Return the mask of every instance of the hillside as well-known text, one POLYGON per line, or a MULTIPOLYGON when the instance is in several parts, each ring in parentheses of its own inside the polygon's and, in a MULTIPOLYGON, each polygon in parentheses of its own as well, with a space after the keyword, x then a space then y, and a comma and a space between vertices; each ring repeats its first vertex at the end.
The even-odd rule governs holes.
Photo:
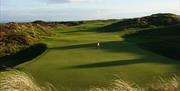
POLYGON ((120 32, 120 33, 125 39, 130 41, 131 42, 135 43, 140 47, 146 50, 148 50, 161 55, 164 56, 178 60, 180 60, 180 40, 180 17, 179 15, 171 14, 152 14, 154 15, 131 19, 126 19, 101 28, 100 29, 98 32, 120 32))
POLYGON ((138 32, 132 33, 134 34, 130 34, 123 36, 129 41, 137 43, 137 45, 144 49, 151 51, 155 53, 157 53, 164 56, 178 60, 180 60, 180 24, 176 24, 178 25, 174 25, 163 27, 158 28, 146 29, 138 32))
POLYGON ((150 16, 141 17, 141 18, 125 19, 118 22, 112 24, 108 26, 106 26, 100 29, 101 31, 99 32, 110 32, 121 31, 125 29, 132 28, 149 28, 163 26, 172 25, 180 23, 180 16, 178 15, 172 14, 168 14, 164 13, 166 14, 154 14, 150 16))

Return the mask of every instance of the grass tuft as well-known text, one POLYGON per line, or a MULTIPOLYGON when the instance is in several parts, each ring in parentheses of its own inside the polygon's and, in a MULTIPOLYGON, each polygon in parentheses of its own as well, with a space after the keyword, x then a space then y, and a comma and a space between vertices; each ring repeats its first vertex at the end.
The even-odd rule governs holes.
POLYGON ((135 84, 131 84, 125 81, 121 80, 115 80, 113 84, 111 84, 113 85, 107 88, 102 88, 94 87, 96 88, 92 88, 88 91, 180 91, 180 83, 179 79, 176 78, 178 77, 173 77, 169 79, 167 79, 159 78, 161 79, 156 82, 157 83, 150 84, 145 87, 141 87, 135 84))
POLYGON ((10 71, 6 71, 0 72, 0 91, 55 91, 54 87, 52 86, 54 85, 49 84, 49 83, 43 86, 41 86, 38 84, 36 82, 33 77, 23 72, 22 72, 15 70, 8 70, 10 71))

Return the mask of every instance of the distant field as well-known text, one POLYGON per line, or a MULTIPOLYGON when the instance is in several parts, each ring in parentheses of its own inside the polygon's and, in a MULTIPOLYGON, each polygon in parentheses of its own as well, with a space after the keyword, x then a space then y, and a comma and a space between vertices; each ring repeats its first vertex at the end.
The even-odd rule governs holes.
POLYGON ((126 33, 122 31, 118 32, 98 32, 99 27, 101 27, 112 24, 113 21, 104 22, 98 21, 96 22, 88 22, 81 25, 75 26, 63 27, 62 29, 56 30, 56 36, 48 37, 40 42, 47 44, 48 48, 43 54, 36 58, 31 61, 27 62, 16 67, 16 68, 26 72, 30 73, 40 82, 50 82, 61 91, 65 91, 69 90, 76 91, 84 91, 84 90, 94 86, 100 86, 104 87, 108 86, 115 79, 123 79, 131 82, 135 82, 141 85, 143 85, 151 82, 161 75, 169 76, 172 74, 180 74, 180 61, 163 56, 148 50, 141 47, 136 43, 140 41, 139 39, 130 41, 126 41, 126 38, 121 36, 126 33), (100 47, 96 47, 98 42, 100 42, 100 47))

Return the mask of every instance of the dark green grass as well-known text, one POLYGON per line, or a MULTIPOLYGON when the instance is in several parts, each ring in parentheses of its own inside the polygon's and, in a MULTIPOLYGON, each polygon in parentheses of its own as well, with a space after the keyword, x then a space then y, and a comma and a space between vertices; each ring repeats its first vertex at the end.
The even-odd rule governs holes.
POLYGON ((179 41, 180 42, 178 38, 178 41, 170 40, 158 41, 154 42, 144 43, 138 44, 140 47, 153 52, 164 56, 178 60, 180 60, 180 45, 179 41))
POLYGON ((150 29, 146 29, 141 31, 136 32, 132 34, 128 34, 124 37, 128 40, 132 42, 132 41, 138 45, 142 48, 164 56, 178 60, 180 60, 180 24, 178 24, 176 25, 169 26, 163 27, 150 29))
POLYGON ((47 48, 45 44, 42 44, 38 43, 40 44, 35 44, 32 46, 30 46, 30 47, 20 51, 12 55, 10 55, 4 56, 0 58, 0 70, 2 70, 8 68, 12 68, 20 64, 24 63, 33 59, 40 55, 44 52, 45 52, 47 48))

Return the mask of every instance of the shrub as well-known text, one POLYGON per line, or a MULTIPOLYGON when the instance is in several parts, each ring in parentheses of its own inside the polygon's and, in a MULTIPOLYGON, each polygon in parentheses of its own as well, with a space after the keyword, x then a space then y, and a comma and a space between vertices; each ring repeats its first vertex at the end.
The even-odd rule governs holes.
POLYGON ((47 24, 44 23, 44 25, 40 24, 24 23, 6 23, 8 24, 4 24, 0 25, 0 56, 8 55, 14 53, 23 48, 25 48, 30 45, 42 38, 42 37, 47 36, 53 35, 52 29, 56 28, 56 26, 51 26, 47 24))

